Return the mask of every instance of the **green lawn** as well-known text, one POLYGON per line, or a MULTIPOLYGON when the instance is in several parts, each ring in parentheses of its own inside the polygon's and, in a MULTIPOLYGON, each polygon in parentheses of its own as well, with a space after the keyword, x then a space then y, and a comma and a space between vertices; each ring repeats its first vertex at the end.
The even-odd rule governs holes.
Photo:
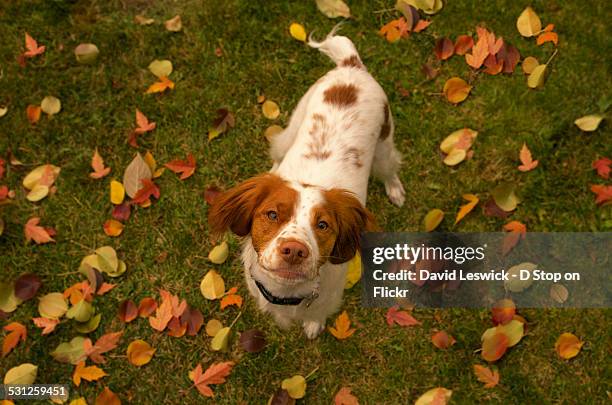
MULTIPOLYGON (((0 206, 6 227, 0 238, 0 281, 9 281, 28 271, 39 274, 45 283, 39 295, 63 290, 83 278, 77 272, 80 260, 98 246, 112 245, 129 268, 114 290, 93 302, 104 318, 92 338, 111 331, 125 330, 120 345, 102 368, 110 375, 95 383, 84 382, 78 389, 71 382, 73 366, 55 362, 49 354, 59 343, 78 335, 67 322, 51 335, 42 337, 29 318, 38 316, 36 299, 21 305, 8 319, 28 324, 28 341, 0 361, 0 376, 13 366, 29 361, 39 366, 37 383, 71 383, 72 397, 84 396, 90 404, 107 385, 126 403, 202 403, 202 397, 190 387, 188 372, 198 364, 232 360, 237 363, 226 384, 214 386, 213 404, 264 404, 285 378, 318 369, 309 379, 304 403, 329 404, 340 386, 349 386, 363 404, 413 403, 426 390, 440 385, 452 390, 454 403, 607 403, 610 393, 610 310, 519 310, 528 322, 527 335, 495 365, 501 374, 500 386, 486 390, 472 372, 472 364, 485 364, 478 352, 482 332, 491 325, 489 310, 414 310, 422 326, 407 328, 387 327, 383 311, 361 308, 359 284, 347 293, 344 306, 358 326, 355 336, 340 342, 327 332, 315 341, 306 341, 299 327, 285 333, 257 311, 243 284, 238 241, 232 238, 230 259, 219 267, 206 260, 210 247, 203 190, 212 184, 227 187, 270 168, 263 131, 273 123, 285 125, 301 94, 333 65, 327 58, 288 36, 288 27, 294 20, 323 35, 336 23, 319 12, 312 1, 178 1, 112 0, 108 1, 14 0, 0 3, 0 104, 10 109, 0 120, 0 158, 12 152, 25 166, 10 166, 1 182, 17 192, 14 202, 0 206), (228 353, 211 352, 209 336, 174 338, 154 332, 144 319, 124 326, 116 316, 120 301, 158 295, 160 287, 171 291, 201 310, 206 321, 214 317, 229 325, 239 311, 233 308, 220 311, 218 302, 207 301, 198 291, 201 277, 215 267, 230 286, 237 285, 246 302, 233 331, 258 328, 266 332, 269 347, 260 354, 243 353, 234 334, 228 353), (119 178, 136 151, 125 143, 138 107, 158 126, 140 138, 140 152, 152 151, 159 164, 193 153, 198 165, 195 175, 183 182, 167 170, 158 181, 162 197, 149 208, 135 210, 120 238, 106 237, 101 226, 112 214, 108 191, 110 178, 119 178), (61 167, 56 193, 38 203, 27 202, 21 180, 34 167, 47 162, 61 167), (161 95, 144 94, 155 78, 146 68, 153 59, 171 59, 176 89, 161 95), (57 243, 38 246, 24 243, 23 225, 33 215, 57 229, 57 243), (48 94, 62 100, 62 112, 33 126, 26 120, 25 106, 38 103, 48 94), (129 364, 124 354, 129 342, 140 337, 158 349, 151 363, 139 369, 129 364), (553 343, 562 332, 572 332, 586 342, 579 356, 569 361, 559 359, 553 343), (206 136, 217 108, 227 107, 236 117, 236 127, 209 143, 206 136), (48 49, 21 69, 16 60, 23 50, 25 31, 48 49), (83 41, 97 44, 101 55, 93 65, 77 65, 72 50, 83 41), (113 172, 105 180, 89 179, 91 154, 96 146, 113 172), (263 117, 256 97, 261 94, 278 103, 283 114, 275 123, 263 117), (458 343, 444 352, 429 342, 433 329, 447 329, 458 343), (162 22, 180 13, 184 31, 167 33, 162 22), (133 23, 137 13, 157 20, 150 27, 133 23)), ((612 12, 605 1, 532 1, 544 24, 554 23, 561 42, 544 89, 531 91, 519 66, 513 76, 472 75, 462 56, 443 63, 439 77, 427 82, 420 68, 427 60, 436 64, 433 47, 437 37, 472 33, 480 23, 518 48, 522 55, 545 61, 554 49, 550 43, 540 47, 518 34, 514 21, 529 2, 450 0, 425 31, 391 45, 377 34, 379 27, 400 15, 392 9, 395 1, 348 1, 354 18, 341 31, 354 40, 365 64, 388 94, 396 125, 395 140, 406 161, 400 174, 408 195, 404 208, 391 206, 380 183, 371 184, 368 204, 385 231, 420 231, 425 213, 439 207, 448 215, 439 229, 457 231, 500 231, 507 220, 484 216, 480 206, 457 225, 452 225, 464 193, 473 193, 486 200, 491 189, 504 180, 514 182, 523 201, 510 218, 526 223, 529 231, 611 231, 612 206, 597 208, 589 185, 604 183, 590 167, 596 158, 612 155, 609 121, 592 133, 583 133, 572 123, 578 117, 599 111, 598 103, 611 96, 610 27, 612 12), (437 149, 442 138, 464 125, 479 131, 473 158, 452 169, 443 164, 437 149), (470 81, 475 86, 467 100, 455 107, 439 95, 445 81, 455 75, 470 81), (524 141, 541 164, 533 172, 521 173, 515 168, 524 141)))

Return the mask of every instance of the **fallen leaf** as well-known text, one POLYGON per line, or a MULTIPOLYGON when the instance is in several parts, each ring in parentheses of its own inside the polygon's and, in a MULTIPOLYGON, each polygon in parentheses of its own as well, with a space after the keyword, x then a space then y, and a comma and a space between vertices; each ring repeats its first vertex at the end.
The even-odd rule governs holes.
POLYGON ((146 318, 153 314, 157 308, 157 303, 153 298, 147 297, 141 300, 138 307, 138 313, 139 317, 144 318, 146 318))
MULTIPOLYGON (((409 28, 406 20, 404 17, 398 18, 400 19, 393 20, 386 24, 379 30, 379 34, 384 37, 388 42, 392 43, 398 41, 400 38, 408 36, 409 28)), ((415 28, 416 31, 416 25, 415 28)))
POLYGON ((465 194, 461 197, 469 202, 461 206, 456 216, 455 225, 469 213, 471 212, 478 203, 480 199, 476 195, 472 194, 465 194))
POLYGON ((125 192, 129 197, 134 198, 139 190, 143 187, 142 179, 152 179, 152 173, 148 165, 138 152, 125 170, 123 180, 123 185, 125 189, 125 192))
POLYGON ((600 124, 603 119, 603 115, 593 114, 591 115, 587 115, 582 117, 575 120, 574 123, 577 127, 583 131, 588 132, 596 131, 600 124))
POLYGON ((474 45, 474 41, 472 36, 466 35, 461 35, 457 37, 454 46, 454 53, 458 55, 464 55, 470 50, 471 50, 474 45))
POLYGON ((492 320, 495 325, 502 325, 506 324, 511 321, 516 313, 516 308, 514 303, 510 298, 505 298, 496 302, 492 310, 492 320))
POLYGON ((501 333, 496 333, 489 337, 483 340, 482 353, 482 357, 487 361, 492 362, 496 361, 502 357, 505 353, 508 347, 508 338, 505 334, 501 333))
POLYGON ((294 375, 293 377, 283 380, 281 384, 281 388, 287 391, 290 397, 294 399, 300 399, 304 397, 307 385, 304 377, 300 375, 294 375))
POLYGON ((82 379, 88 381, 97 381, 104 377, 108 375, 103 370, 96 366, 85 366, 85 361, 82 361, 77 364, 73 373, 72 379, 74 384, 79 387, 82 379))
POLYGON ((280 115, 280 111, 279 106, 275 102, 270 100, 266 100, 262 105, 262 112, 265 118, 272 120, 276 119, 280 115))
POLYGON ((333 336, 340 340, 346 339, 351 336, 355 332, 355 328, 350 328, 351 322, 348 315, 346 311, 344 311, 336 318, 334 327, 328 327, 329 331, 331 332, 333 336))
POLYGON ((103 391, 96 397, 95 401, 95 405, 121 405, 121 401, 117 395, 106 386, 103 391))
POLYGON ((124 225, 120 222, 114 219, 109 219, 104 222, 103 227, 105 234, 111 237, 116 237, 121 235, 123 231, 124 227, 124 225))
POLYGON ((549 294, 552 299, 556 302, 560 304, 562 304, 568 299, 569 293, 567 289, 564 285, 554 283, 556 284, 551 285, 549 294))
POLYGON ((535 57, 529 56, 524 59, 522 63, 522 69, 525 74, 531 74, 536 67, 540 65, 538 61, 535 57))
POLYGON ((22 301, 26 301, 34 297, 38 291, 42 284, 40 277, 35 274, 31 273, 26 273, 19 276, 15 282, 14 291, 15 296, 22 301))
POLYGON ((196 162, 194 156, 190 153, 186 156, 186 160, 174 160, 169 162, 163 165, 175 173, 181 173, 180 180, 184 180, 188 178, 194 174, 196 166, 196 162))
POLYGON ((236 305, 237 307, 241 307, 243 301, 241 296, 236 294, 235 294, 238 288, 234 287, 228 291, 222 298, 220 304, 220 309, 222 310, 231 305, 236 305))
POLYGON ((125 189, 122 183, 115 180, 110 181, 110 199, 111 203, 115 205, 119 205, 123 203, 125 196, 125 189))
POLYGON ((400 0, 396 2, 395 7, 398 10, 402 13, 407 23, 407 27, 409 31, 413 29, 420 20, 420 15, 417 9, 413 6, 406 3, 405 1, 400 0))
POLYGON ((267 140, 268 142, 272 142, 273 138, 284 130, 281 126, 277 125, 271 125, 271 126, 267 128, 264 132, 264 136, 267 140))
POLYGON ((135 22, 139 24, 140 25, 150 25, 154 23, 156 21, 152 18, 147 18, 144 16, 140 14, 139 14, 134 17, 135 22))
POLYGON ((511 45, 504 43, 501 49, 496 56, 497 56, 497 59, 503 63, 503 72, 509 74, 513 73, 519 61, 521 56, 517 48, 511 45))
POLYGON ((596 204, 602 206, 607 204, 612 201, 612 185, 608 186, 600 185, 591 185, 591 191, 596 194, 596 201, 595 199, 596 204))
POLYGON ((197 335, 203 324, 204 319, 202 314, 197 308, 189 308, 185 309, 180 318, 181 323, 187 324, 187 328, 186 332, 188 336, 193 336, 197 335))
POLYGON ((26 51, 22 55, 27 58, 31 58, 37 55, 43 54, 46 48, 45 46, 39 46, 36 40, 33 38, 26 32, 25 35, 25 43, 26 51))
POLYGON ((174 89, 175 85, 171 80, 164 76, 160 78, 159 77, 160 81, 153 84, 146 90, 146 94, 159 93, 161 93, 168 89, 174 89))
POLYGON ((28 105, 26 109, 26 113, 28 121, 32 124, 36 124, 39 121, 41 113, 41 107, 39 106, 32 105, 28 105))
MULTIPOLYGON (((148 69, 153 75, 160 79, 164 77, 168 77, 173 71, 173 66, 170 60, 159 60, 155 59, 149 64, 148 69)), ((138 111, 137 109, 137 124, 138 122, 138 111)), ((139 125, 140 126, 146 126, 144 125, 139 125)))
POLYGON ((598 175, 602 178, 607 180, 609 177, 611 169, 610 166, 612 164, 612 160, 608 158, 604 157, 597 160, 592 163, 592 168, 596 170, 598 175))
POLYGON ((541 21, 539 17, 532 8, 528 6, 524 10, 520 15, 517 20, 516 25, 517 29, 522 36, 527 37, 531 37, 535 35, 541 31, 541 21))
POLYGON ((214 337, 223 327, 222 323, 218 320, 216 319, 212 319, 208 321, 206 325, 205 330, 208 336, 214 337))
POLYGON ((446 60, 453 56, 454 52, 454 46, 453 42, 449 39, 445 37, 436 40, 435 44, 434 51, 438 60, 446 60))
POLYGON ((487 340, 492 338, 496 334, 503 334, 507 339, 507 348, 512 347, 519 343, 524 335, 524 323, 516 319, 514 319, 509 322, 505 324, 496 326, 488 329, 484 332, 481 338, 483 342, 487 340))
POLYGON ((228 257, 229 253, 229 247, 226 241, 223 241, 222 243, 214 247, 210 252, 208 258, 212 263, 217 264, 221 264, 225 262, 228 257))
POLYGON ((491 195, 498 207, 507 212, 513 211, 521 201, 515 194, 515 188, 514 184, 506 182, 502 182, 491 191, 491 195))
POLYGON ((261 331, 256 329, 251 329, 241 333, 239 341, 242 348, 247 352, 252 353, 256 353, 260 352, 265 349, 266 343, 265 334, 261 331))
POLYGON ((554 32, 544 32, 537 37, 537 45, 541 45, 545 43, 546 42, 553 42, 556 47, 558 44, 558 34, 554 32))
POLYGON ((456 340, 445 331, 443 330, 437 332, 432 335, 431 340, 434 345, 435 346, 440 349, 446 349, 455 344, 456 340))
POLYGON ((167 31, 174 32, 178 32, 182 30, 182 21, 180 15, 176 15, 176 16, 166 21, 165 21, 164 25, 167 31))
POLYGON ((412 30, 414 33, 418 33, 422 31, 428 27, 432 22, 433 21, 420 19, 413 28, 412 30))
POLYGON ((362 267, 361 256, 358 250, 354 257, 348 262, 345 282, 344 289, 349 289, 353 287, 361 278, 362 274, 362 267))
POLYGON ((42 335, 50 334, 54 331, 56 327, 59 323, 59 319, 51 319, 43 317, 34 317, 36 318, 32 318, 32 320, 36 326, 43 329, 42 331, 42 335))
POLYGON ((90 173, 90 177, 95 179, 99 179, 105 177, 110 173, 111 169, 110 167, 105 167, 103 159, 98 152, 97 148, 96 148, 92 157, 91 166, 94 172, 90 173))
MULTIPOLYGON (((51 355, 55 360, 63 363, 67 363, 75 365, 86 359, 86 354, 85 347, 86 339, 78 335, 69 342, 60 343, 51 354, 51 355)), ((91 342, 88 338, 88 348, 91 348, 91 342)))
POLYGON ((450 399, 452 391, 442 387, 438 387, 429 390, 419 397, 415 403, 415 405, 446 405, 450 399))
POLYGON ((235 123, 235 119, 233 115, 229 110, 225 108, 221 108, 216 111, 217 116, 213 122, 208 134, 208 139, 209 141, 217 137, 228 130, 230 128, 234 127, 235 123))
POLYGON ((135 196, 133 197, 132 202, 136 204, 142 204, 146 202, 152 197, 159 199, 160 197, 160 191, 157 185, 150 179, 142 179, 143 188, 139 189, 135 196))
POLYGON ((465 100, 469 94, 472 87, 467 84, 464 80, 458 77, 453 77, 446 81, 445 86, 444 84, 443 92, 448 101, 454 104, 457 104, 465 100))
POLYGON ((334 405, 359 405, 358 398, 353 395, 350 388, 346 387, 342 387, 336 394, 334 398, 334 405))
POLYGON ((29 385, 33 384, 36 378, 37 374, 38 366, 30 363, 25 363, 18 366, 12 368, 8 370, 4 376, 3 384, 8 385, 16 385, 18 384, 29 385))
POLYGON ((521 149, 519 156, 520 160, 522 164, 517 167, 522 172, 526 172, 532 170, 538 166, 538 160, 532 161, 532 155, 526 144, 524 143, 521 149))
POLYGON ((484 65, 486 68, 484 72, 491 75, 495 75, 500 74, 503 68, 503 60, 499 59, 493 54, 489 54, 489 55, 485 60, 484 65))
POLYGON ((465 58, 468 65, 475 69, 479 69, 482 65, 486 59, 489 54, 489 47, 486 36, 480 35, 480 32, 485 32, 480 30, 478 40, 472 47, 472 54, 465 53, 465 58))
POLYGON ((204 372, 202 372, 202 368, 200 364, 192 371, 192 380, 194 385, 203 396, 210 397, 215 396, 209 385, 216 384, 221 384, 225 382, 226 377, 230 374, 235 362, 223 362, 221 363, 214 363, 204 372))
POLYGON ((571 333, 563 333, 558 339, 555 344, 555 349, 559 356, 564 359, 570 359, 578 355, 584 343, 580 341, 578 337, 571 333))
POLYGON ((330 18, 335 18, 340 17, 349 18, 351 17, 350 10, 348 6, 344 1, 340 0, 316 0, 316 4, 318 9, 325 15, 330 18))
POLYGON ((129 362, 134 365, 138 367, 142 366, 150 362, 156 350, 157 349, 152 348, 148 343, 142 340, 135 340, 128 345, 127 352, 127 357, 129 362))
POLYGON ((26 242, 33 240, 37 244, 42 244, 56 241, 51 237, 51 236, 46 228, 39 226, 40 218, 36 217, 31 217, 27 222, 24 227, 24 231, 26 242))
POLYGON ((529 88, 540 88, 544 85, 547 73, 547 64, 543 64, 535 67, 531 73, 529 74, 527 83, 529 88))
POLYGON ((200 286, 200 290, 202 294, 206 299, 211 300, 219 299, 224 295, 225 291, 225 286, 223 278, 214 270, 209 270, 202 280, 200 286))
POLYGON ((504 288, 511 292, 519 293, 530 287, 533 282, 533 278, 531 275, 536 268, 537 270, 537 265, 533 263, 528 262, 524 262, 517 265, 513 266, 507 271, 508 279, 504 281, 504 288), (521 270, 524 273, 521 276, 521 270))
POLYGON ((27 331, 26 327, 22 324, 18 322, 12 322, 11 324, 5 325, 3 329, 8 332, 3 341, 2 350, 2 357, 4 357, 17 346, 17 344, 21 341, 25 343, 27 336, 27 331))
POLYGON ((86 354, 90 359, 96 363, 105 363, 106 359, 102 355, 102 354, 114 349, 118 346, 118 342, 122 335, 124 331, 115 332, 107 333, 103 335, 97 340, 95 344, 86 350, 86 354))
POLYGON ((89 43, 83 43, 85 44, 80 44, 76 47, 74 51, 75 57, 78 63, 84 64, 88 64, 94 62, 97 58, 99 54, 99 49, 95 44, 89 43))
POLYGON ((496 386, 499 382, 499 372, 496 370, 492 371, 492 370, 486 367, 477 364, 473 366, 474 368, 474 372, 478 380, 479 381, 485 383, 484 388, 492 388, 496 386))
POLYGON ((100 296, 105 294, 111 290, 116 287, 116 284, 112 284, 104 282, 100 285, 100 286, 96 292, 97 295, 101 295, 100 296))
POLYGON ((295 39, 299 41, 304 42, 306 41, 306 32, 304 26, 298 23, 292 23, 289 28, 290 35, 295 39))
POLYGON ((443 6, 442 0, 398 0, 408 4, 416 8, 421 10, 427 14, 435 14, 441 10, 443 6))
POLYGON ((53 96, 46 96, 42 101, 40 106, 42 111, 49 115, 53 115, 58 113, 61 109, 61 103, 59 99, 53 96))
POLYGON ((59 319, 65 314, 68 309, 68 305, 66 300, 61 293, 49 293, 42 297, 39 302, 38 309, 41 316, 46 318, 53 319, 59 319))
POLYGON ((399 310, 399 306, 395 305, 397 306, 390 307, 386 314, 386 321, 389 326, 396 324, 400 326, 414 326, 422 324, 417 320, 410 314, 407 311, 399 310))
POLYGON ((138 309, 133 301, 128 299, 122 302, 119 307, 119 318, 123 323, 128 323, 132 321, 137 318, 138 314, 138 309))
POLYGON ((505 234, 502 244, 502 253, 505 257, 518 243, 521 238, 524 240, 526 236, 527 229, 525 225, 518 221, 512 221, 503 226, 504 231, 510 232, 506 236, 505 234))

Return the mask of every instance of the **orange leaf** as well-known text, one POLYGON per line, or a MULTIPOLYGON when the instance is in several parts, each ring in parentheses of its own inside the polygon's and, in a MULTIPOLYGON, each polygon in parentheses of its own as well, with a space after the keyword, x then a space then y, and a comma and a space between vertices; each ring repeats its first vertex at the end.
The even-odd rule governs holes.
POLYGON ((432 335, 431 340, 434 345, 435 346, 440 349, 446 349, 455 344, 456 340, 444 330, 441 330, 432 335))
POLYGON ((485 73, 492 75, 496 75, 500 73, 502 71, 503 65, 503 60, 499 59, 493 54, 489 54, 489 55, 485 60, 484 64, 486 68, 485 73))
POLYGON ((482 356, 486 361, 493 362, 501 358, 505 353, 508 347, 509 339, 505 334, 501 333, 496 333, 488 339, 483 340, 482 352, 482 356))
POLYGON ((563 333, 558 339, 555 344, 555 349, 559 356, 564 359, 570 359, 576 356, 580 351, 584 343, 579 340, 574 334, 570 333, 563 333))
POLYGON ((558 44, 558 37, 557 33, 553 32, 544 32, 537 37, 537 45, 541 45, 545 43, 546 42, 553 42, 556 47, 558 44))
POLYGON ((510 252, 518 243, 521 238, 525 240, 527 229, 525 225, 518 221, 512 221, 502 227, 504 230, 510 232, 510 233, 505 236, 502 243, 502 253, 504 256, 510 252))
POLYGON ((444 85, 443 92, 448 101, 454 104, 457 104, 465 100, 469 94, 472 87, 469 85, 462 79, 458 77, 453 77, 448 79, 444 85))
POLYGON ((417 320, 411 315, 408 312, 399 310, 399 306, 390 307, 386 314, 386 320, 388 325, 391 326, 395 323, 401 326, 412 326, 419 325, 422 323, 417 320))
POLYGON ((596 185, 591 185, 591 191, 596 194, 596 201, 595 201, 597 205, 605 205, 612 201, 612 186, 596 185))
POLYGON ((474 365, 474 372, 478 380, 486 384, 483 386, 486 388, 492 388, 496 386, 499 382, 499 372, 496 370, 492 371, 492 370, 486 367, 479 365, 474 365))
POLYGON ((186 332, 188 327, 187 322, 181 322, 180 318, 176 317, 172 317, 171 321, 168 324, 168 335, 175 337, 180 337, 184 336, 186 332))
POLYGON ((420 19, 417 23, 413 28, 412 31, 416 33, 420 32, 427 28, 432 22, 431 20, 426 20, 420 19))
POLYGON ((121 401, 119 397, 112 391, 106 386, 103 391, 96 397, 95 401, 95 405, 121 405, 121 401))
POLYGON ((352 335, 355 331, 355 328, 350 328, 351 322, 348 315, 346 311, 343 311, 338 317, 335 321, 335 327, 328 327, 329 331, 331 332, 333 336, 340 340, 346 339, 352 335))
POLYGON ((111 237, 116 237, 121 235, 124 228, 124 225, 120 222, 114 219, 109 219, 104 222, 103 227, 105 234, 111 237))
POLYGON ((134 320, 138 315, 138 309, 132 300, 129 299, 122 302, 119 307, 119 317, 122 322, 128 323, 134 320))
POLYGON ((38 225, 41 219, 37 217, 31 217, 27 222, 24 227, 24 231, 26 239, 26 243, 32 240, 37 244, 42 244, 52 242, 54 242, 54 240, 49 233, 49 230, 43 227, 38 225))
POLYGON ((592 163, 592 168, 596 170, 598 175, 602 178, 607 180, 609 177, 611 169, 610 166, 612 164, 612 160, 604 157, 597 160, 592 163))
POLYGON ((150 179, 142 179, 143 187, 138 190, 132 201, 133 203, 142 204, 149 200, 152 195, 158 200, 160 196, 160 191, 156 184, 150 179))
POLYGON ((37 327, 42 328, 43 328, 42 332, 42 336, 43 335, 49 334, 54 331, 56 327, 59 323, 59 319, 51 319, 42 317, 38 317, 36 318, 32 318, 32 320, 37 327))
POLYGON ((212 397, 215 395, 209 385, 216 384, 221 384, 225 382, 225 378, 229 375, 235 362, 223 362, 221 363, 213 363, 203 374, 202 367, 199 363, 196 368, 192 371, 190 376, 194 383, 194 385, 203 396, 212 397))
POLYGON ((102 355, 102 354, 114 349, 118 346, 118 342, 123 333, 123 331, 118 332, 108 333, 100 337, 92 347, 86 349, 86 354, 90 359, 96 363, 105 363, 106 359, 102 355))
POLYGON ((549 32, 553 31, 555 27, 554 24, 549 24, 541 31, 544 32, 549 32))
POLYGON ((6 356, 8 353, 16 347, 20 340, 25 342, 27 335, 27 331, 26 327, 22 324, 17 322, 13 322, 3 327, 5 328, 3 329, 11 333, 5 336, 2 347, 2 357, 6 356))
POLYGON ((520 152, 519 157, 522 164, 518 168, 520 171, 525 172, 532 170, 538 166, 538 160, 532 161, 532 155, 526 144, 524 143, 520 152))
POLYGON ((460 35, 457 39, 454 46, 454 53, 458 55, 465 55, 474 45, 474 41, 472 37, 473 36, 465 35, 460 35))
POLYGON ((221 299, 220 304, 222 310, 228 306, 232 305, 236 305, 237 307, 241 307, 243 300, 241 296, 236 294, 227 294, 221 299))
POLYGON ((148 88, 146 92, 147 94, 164 92, 167 89, 174 89, 175 85, 174 83, 165 76, 164 76, 160 78, 160 81, 153 84, 148 88))
POLYGON ((26 109, 26 112, 27 118, 31 124, 35 124, 39 121, 41 114, 41 108, 40 106, 32 105, 28 105, 26 109))
POLYGON ((140 110, 136 109, 136 121, 137 127, 134 131, 138 134, 143 134, 143 133, 151 131, 156 128, 156 123, 154 122, 149 122, 148 118, 143 114, 140 110))
POLYGON ((392 43, 397 41, 402 37, 407 37, 409 30, 406 20, 402 16, 401 18, 394 20, 390 22, 385 25, 380 29, 379 34, 385 37, 387 41, 392 43))
POLYGON ((81 384, 81 379, 88 381, 96 381, 107 375, 103 370, 96 366, 85 366, 85 361, 82 361, 77 364, 72 377, 74 383, 77 387, 81 384))
POLYGON ((139 316, 143 318, 149 317, 157 308, 157 304, 155 300, 153 298, 147 297, 141 300, 139 304, 138 311, 139 316))
POLYGON ((434 50, 436 57, 440 60, 445 60, 451 57, 454 53, 454 46, 453 42, 449 39, 445 37, 438 39, 435 44, 434 50))
POLYGON ((149 363, 154 354, 156 349, 151 347, 148 343, 142 340, 135 340, 128 345, 127 352, 128 361, 132 364, 139 367, 149 363))
POLYGON ((25 33, 25 46, 27 50, 23 53, 23 57, 31 58, 37 55, 44 53, 45 49, 45 46, 38 46, 38 44, 36 40, 31 37, 28 33, 25 33))
POLYGON ((489 54, 489 48, 486 37, 479 34, 478 40, 472 48, 472 53, 470 54, 466 53, 465 55, 466 61, 468 65, 476 69, 480 68, 489 54))
POLYGON ((98 289, 96 293, 98 295, 103 295, 110 291, 111 290, 116 287, 116 284, 112 284, 104 282, 103 282, 101 286, 98 289))
POLYGON ((105 167, 103 159, 99 154, 97 148, 96 148, 93 155, 91 163, 91 167, 93 168, 94 172, 90 173, 90 177, 95 179, 99 179, 104 177, 110 173, 111 169, 110 167, 105 167))
POLYGON ((351 393, 351 389, 347 387, 342 387, 334 397, 334 405, 359 405, 358 399, 351 393))
POLYGON ((473 194, 465 194, 461 197, 469 202, 468 203, 461 206, 456 218, 455 224, 456 224, 475 208, 474 207, 478 204, 479 200, 477 196, 473 194))
POLYGON ((167 326, 173 316, 172 313, 172 304, 168 296, 162 295, 162 300, 161 304, 157 307, 155 312, 155 316, 149 317, 149 323, 155 330, 159 331, 163 331, 167 326))
POLYGON ((180 180, 184 180, 194 174, 196 166, 195 157, 190 153, 186 156, 186 160, 174 160, 163 165, 175 173, 181 173, 180 180))
POLYGON ((503 325, 511 321, 514 317, 516 312, 516 308, 514 303, 511 299, 505 298, 497 301, 492 309, 492 317, 494 325, 503 325))

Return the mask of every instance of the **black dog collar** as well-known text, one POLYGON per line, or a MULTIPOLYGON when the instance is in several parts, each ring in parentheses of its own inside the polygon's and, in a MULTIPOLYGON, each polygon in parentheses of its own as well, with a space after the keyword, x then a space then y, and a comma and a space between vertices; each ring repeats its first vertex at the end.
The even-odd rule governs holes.
POLYGON ((313 292, 310 296, 304 297, 290 297, 282 298, 274 296, 271 292, 264 287, 259 281, 253 279, 253 280, 261 293, 267 301, 274 305, 295 306, 301 304, 305 299, 307 308, 318 296, 318 292, 313 292))

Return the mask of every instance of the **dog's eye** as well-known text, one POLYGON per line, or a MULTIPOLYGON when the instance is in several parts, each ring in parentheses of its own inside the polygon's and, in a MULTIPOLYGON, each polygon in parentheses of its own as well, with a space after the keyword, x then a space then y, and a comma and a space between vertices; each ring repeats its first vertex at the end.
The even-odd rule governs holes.
POLYGON ((327 222, 323 221, 319 221, 317 225, 318 229, 322 230, 326 230, 328 227, 329 226, 327 222))
POLYGON ((275 221, 278 219, 278 215, 276 211, 275 211, 272 210, 267 212, 267 216, 270 220, 275 221))

